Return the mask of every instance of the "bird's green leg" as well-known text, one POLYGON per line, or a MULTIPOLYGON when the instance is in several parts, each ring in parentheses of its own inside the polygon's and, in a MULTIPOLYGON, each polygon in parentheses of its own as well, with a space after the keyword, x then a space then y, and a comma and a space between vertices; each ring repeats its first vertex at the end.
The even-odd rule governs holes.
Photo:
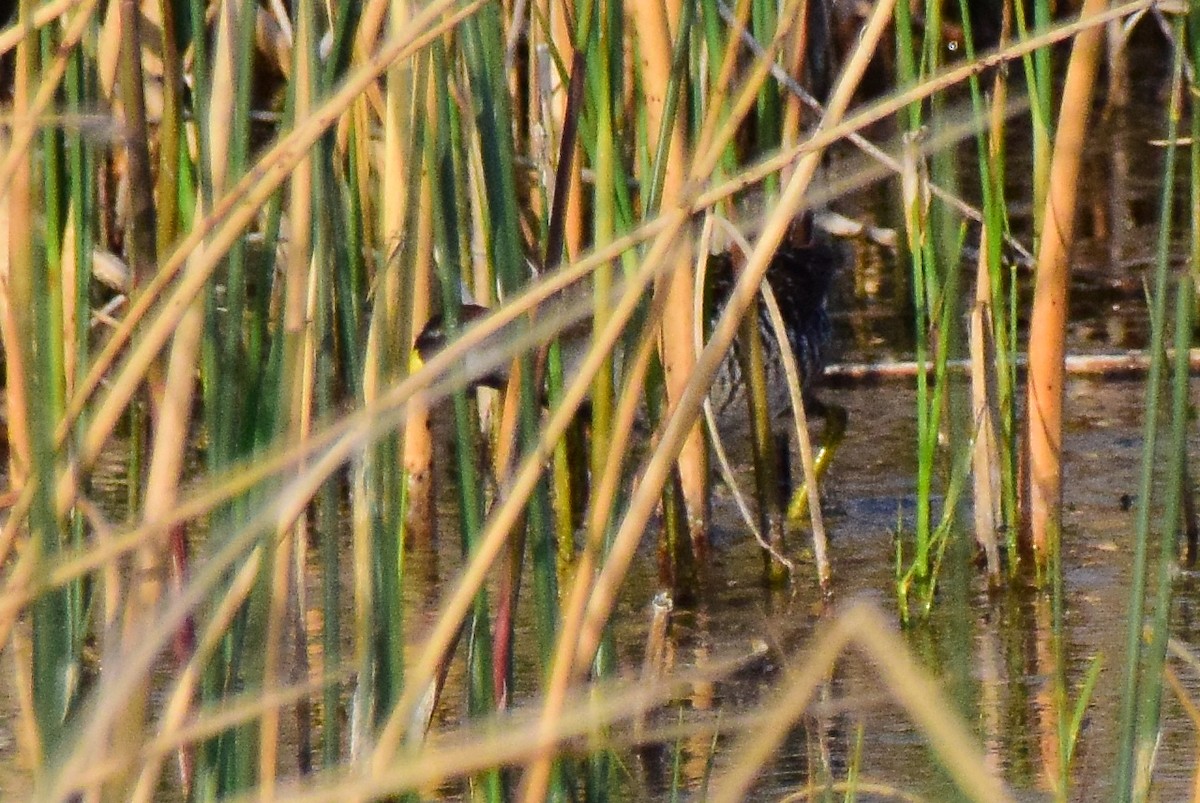
MULTIPOLYGON (((825 423, 822 433, 821 444, 814 461, 814 481, 820 483, 837 450, 843 441, 847 425, 848 415, 845 409, 839 405, 825 404, 822 411, 825 423)), ((808 523, 809 515, 809 501, 807 484, 803 483, 792 495, 788 506, 787 519, 789 528, 796 529, 808 523)))

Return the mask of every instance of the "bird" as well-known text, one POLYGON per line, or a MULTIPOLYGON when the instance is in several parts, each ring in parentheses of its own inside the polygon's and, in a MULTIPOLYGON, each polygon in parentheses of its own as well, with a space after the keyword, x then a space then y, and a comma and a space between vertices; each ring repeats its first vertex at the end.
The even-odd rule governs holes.
MULTIPOLYGON (((824 472, 844 434, 847 418, 843 408, 824 402, 818 394, 833 333, 827 304, 834 279, 844 260, 843 252, 830 242, 811 238, 799 246, 788 240, 775 251, 764 276, 776 299, 799 374, 801 395, 806 413, 825 419, 821 448, 817 458, 818 477, 824 472)), ((747 343, 739 335, 715 374, 708 397, 718 422, 732 422, 739 408, 749 414, 744 366, 747 343)), ((791 406, 782 353, 765 304, 757 304, 757 322, 762 344, 768 406, 773 422, 782 419, 791 406)), ((705 264, 703 309, 707 332, 711 330, 727 305, 737 279, 736 259, 729 251, 710 253, 705 264)), ((462 365, 474 387, 505 388, 512 361, 497 361, 500 350, 484 348, 465 355, 462 365)), ((564 382, 579 368, 590 344, 590 320, 585 320, 559 333, 564 382)), ((445 319, 440 314, 432 317, 416 338, 413 346, 414 366, 426 361, 446 346, 445 319)), ((490 308, 470 303, 461 306, 460 321, 464 327, 490 313, 490 308)), ((805 503, 795 494, 789 507, 789 519, 802 518, 805 503)), ((505 326, 497 334, 499 343, 513 336, 516 330, 505 326)), ((778 439, 787 438, 786 429, 774 428, 778 439)))
MULTIPOLYGON (((828 310, 828 299, 833 279, 841 260, 840 253, 825 243, 797 246, 784 243, 774 254, 765 274, 765 279, 776 299, 790 347, 798 368, 802 395, 807 409, 820 412, 821 403, 816 394, 832 337, 832 328, 828 310)), ((743 353, 748 344, 739 336, 718 369, 708 398, 719 419, 744 397, 747 386, 743 373, 743 353)), ((758 327, 763 347, 769 408, 776 412, 786 410, 788 395, 782 355, 766 305, 758 304, 758 327)), ((729 251, 709 255, 706 265, 705 287, 706 295, 705 313, 709 330, 723 312, 737 279, 733 256, 729 251)))
MULTIPOLYGON (((835 248, 824 243, 804 246, 782 245, 775 253, 764 276, 777 301, 798 370, 805 403, 820 411, 815 391, 823 371, 832 331, 827 305, 833 278, 842 260, 835 248)), ((711 329, 725 308, 737 279, 733 255, 727 251, 708 255, 705 271, 705 313, 707 329, 711 329)), ((739 337, 717 371, 709 397, 715 411, 723 415, 744 397, 745 387, 741 357, 747 344, 739 337)), ((758 305, 759 327, 765 351, 764 362, 773 409, 780 410, 788 399, 781 353, 765 305, 758 305)), ((488 350, 467 354, 464 367, 473 387, 504 388, 508 382, 510 365, 503 361, 497 364, 488 350)), ((441 313, 432 315, 415 339, 413 349, 417 366, 429 360, 446 345, 445 317, 441 313)), ((586 320, 562 332, 565 374, 569 379, 589 345, 590 321, 586 320)), ((460 327, 465 329, 492 311, 489 307, 473 303, 462 303, 459 315, 460 327)), ((501 342, 515 331, 505 326, 495 336, 501 342)))

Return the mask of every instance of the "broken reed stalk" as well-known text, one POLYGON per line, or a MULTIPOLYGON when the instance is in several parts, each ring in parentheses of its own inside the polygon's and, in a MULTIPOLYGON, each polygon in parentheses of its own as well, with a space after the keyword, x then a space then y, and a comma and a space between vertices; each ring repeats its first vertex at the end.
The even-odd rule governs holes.
MULTIPOLYGON (((1000 293, 1005 286, 1000 248, 1002 231, 1005 226, 1004 197, 1005 123, 1004 108, 1007 102, 1007 79, 1001 70, 994 77, 987 136, 980 134, 977 143, 984 220, 979 257, 977 261, 975 302, 970 312, 969 347, 971 370, 971 435, 975 538, 984 553, 989 583, 998 584, 1001 570, 997 536, 1005 519, 1005 491, 1015 487, 1011 461, 1003 458, 1012 454, 1010 416, 1013 387, 1006 309, 1010 306, 1000 293)), ((966 0, 960 0, 965 36, 964 41, 968 62, 976 58, 966 0)), ((980 116, 985 110, 978 78, 972 77, 970 84, 973 107, 980 116)), ((1005 6, 1000 35, 1001 47, 1007 42, 1012 14, 1005 6)))
POLYGON ((995 365, 994 357, 997 347, 991 323, 991 311, 994 307, 985 255, 981 252, 977 268, 975 302, 971 310, 969 336, 971 388, 972 456, 972 468, 974 487, 974 522, 976 542, 984 549, 989 583, 996 583, 1000 574, 1000 561, 996 537, 1001 519, 999 473, 1003 469, 1000 462, 995 420, 993 412, 996 401, 992 392, 995 377, 989 377, 989 367, 995 365))
MULTIPOLYGON (((1103 31, 1097 26, 1082 31, 1074 41, 1068 66, 1054 147, 1037 267, 1029 336, 1028 421, 1030 535, 1037 574, 1042 577, 1058 547, 1062 521, 1062 476, 1061 457, 1065 343, 1069 277, 1069 258, 1073 237, 1079 173, 1098 64, 1103 31)), ((1106 4, 1101 0, 1085 0, 1081 20, 1104 10, 1106 4)))

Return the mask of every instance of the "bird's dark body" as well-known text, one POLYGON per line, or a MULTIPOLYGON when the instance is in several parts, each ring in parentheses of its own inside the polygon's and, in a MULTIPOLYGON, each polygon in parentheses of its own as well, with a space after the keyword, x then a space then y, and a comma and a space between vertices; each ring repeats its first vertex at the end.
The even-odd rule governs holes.
MULTIPOLYGON (((835 405, 823 405, 814 394, 824 367, 831 331, 827 302, 832 282, 841 260, 837 249, 824 243, 804 246, 783 245, 776 253, 764 274, 778 305, 789 344, 796 361, 805 411, 824 418, 823 443, 815 458, 815 476, 820 478, 842 436, 846 422, 845 411, 835 405)), ((721 430, 748 420, 742 355, 748 343, 740 336, 722 361, 708 393, 721 430)), ((781 352, 765 305, 759 303, 757 327, 762 340, 768 409, 781 418, 790 408, 790 395, 781 352)), ((505 341, 519 335, 513 324, 507 331, 502 328, 497 342, 463 354, 459 367, 472 378, 472 384, 501 388, 508 382, 511 361, 506 359, 505 341)), ((711 255, 705 266, 704 326, 709 332, 727 305, 738 276, 734 262, 728 253, 711 255)), ((574 377, 590 344, 589 319, 558 334, 564 377, 574 377)), ((426 360, 447 344, 441 316, 434 317, 416 339, 413 358, 416 363, 426 360)), ((807 494, 802 487, 789 496, 786 519, 795 527, 807 520, 807 494)), ((489 312, 477 305, 463 305, 462 322, 467 325, 489 312)), ((783 471, 776 478, 791 478, 786 459, 790 451, 785 440, 775 453, 783 471)), ((786 431, 772 426, 776 440, 787 437, 786 431)))
MULTIPOLYGON (((796 362, 806 405, 814 404, 813 391, 823 370, 831 333, 827 302, 832 281, 840 261, 840 255, 832 246, 820 244, 799 247, 784 245, 776 252, 764 276, 776 299, 796 362)), ((783 412, 787 409, 788 394, 784 367, 766 304, 757 304, 770 409, 783 412)), ((730 410, 731 405, 744 397, 745 383, 742 376, 742 352, 748 346, 739 336, 714 380, 709 398, 718 417, 730 410)), ((727 253, 710 255, 706 269, 706 317, 710 330, 724 308, 737 278, 732 257, 727 253)))
MULTIPOLYGON (((814 405, 813 389, 824 367, 825 352, 832 334, 826 300, 841 257, 832 245, 816 244, 798 247, 785 244, 776 252, 764 276, 777 301, 797 365, 806 406, 814 405)), ((741 355, 747 344, 739 336, 714 378, 709 397, 719 418, 728 413, 737 413, 735 401, 745 398, 741 355)), ((781 412, 788 410, 788 391, 783 363, 765 304, 757 304, 770 409, 781 412)), ((705 272, 705 301, 706 329, 710 330, 725 307, 737 278, 733 258, 727 253, 710 255, 705 272)), ((476 377, 475 384, 501 388, 508 381, 508 364, 483 353, 473 353, 464 358, 464 367, 476 377)), ((580 363, 589 343, 589 328, 580 326, 562 336, 565 373, 569 376, 580 363)), ((433 317, 414 343, 418 354, 425 360, 445 345, 441 316, 433 317)), ((464 325, 486 314, 487 308, 465 304, 462 310, 464 325)))

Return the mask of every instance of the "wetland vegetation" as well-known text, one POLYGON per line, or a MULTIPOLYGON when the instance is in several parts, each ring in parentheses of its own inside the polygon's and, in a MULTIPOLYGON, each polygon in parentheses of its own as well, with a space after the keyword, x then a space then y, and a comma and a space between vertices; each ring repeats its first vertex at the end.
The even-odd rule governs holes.
POLYGON ((0 536, 0 794, 49 800, 571 800, 1200 799, 1200 674, 1190 386, 1200 250, 1200 7, 1177 1, 667 0, 663 3, 520 0, 17 0, 0 30, 0 298, 6 470, 0 536))

